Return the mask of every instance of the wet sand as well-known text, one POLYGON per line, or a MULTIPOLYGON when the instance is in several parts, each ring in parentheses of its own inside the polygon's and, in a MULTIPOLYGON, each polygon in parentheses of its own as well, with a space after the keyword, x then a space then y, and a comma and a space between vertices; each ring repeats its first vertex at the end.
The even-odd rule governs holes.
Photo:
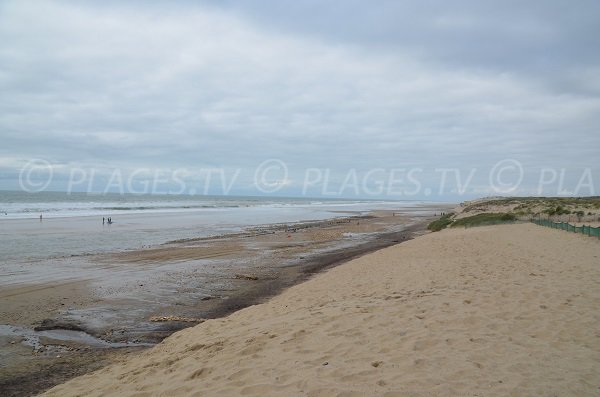
POLYGON ((129 344, 129 348, 109 349, 42 338, 41 349, 23 344, 18 333, 0 336, 0 349, 5 352, 0 370, 0 388, 9 395, 32 395, 46 388, 106 363, 146 343, 156 343, 175 331, 194 325, 194 321, 220 317, 247 306, 258 303, 318 271, 371 251, 403 241, 422 233, 427 219, 426 212, 418 215, 407 213, 394 215, 392 211, 380 211, 374 215, 249 229, 243 232, 227 235, 186 239, 146 249, 95 255, 86 255, 52 260, 58 275, 68 275, 68 269, 77 266, 81 279, 63 279, 35 285, 25 284, 0 288, 1 314, 10 324, 33 328, 39 333, 49 330, 69 330, 91 336, 103 341, 129 344), (43 376, 30 376, 41 371, 43 376))

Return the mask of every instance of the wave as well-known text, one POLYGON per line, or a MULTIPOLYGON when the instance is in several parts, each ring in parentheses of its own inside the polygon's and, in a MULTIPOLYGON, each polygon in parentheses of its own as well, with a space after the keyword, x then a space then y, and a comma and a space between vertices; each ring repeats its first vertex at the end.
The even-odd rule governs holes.
POLYGON ((64 193, 51 192, 40 194, 25 194, 21 192, 0 192, 0 213, 3 218, 28 218, 35 214, 43 214, 50 217, 99 216, 109 215, 112 213, 127 214, 125 213, 203 211, 233 210, 245 208, 262 208, 269 209, 286 208, 290 209, 299 208, 328 210, 392 203, 384 201, 330 199, 299 198, 247 197, 185 196, 177 196, 101 195, 92 195, 78 194, 68 195, 64 193))

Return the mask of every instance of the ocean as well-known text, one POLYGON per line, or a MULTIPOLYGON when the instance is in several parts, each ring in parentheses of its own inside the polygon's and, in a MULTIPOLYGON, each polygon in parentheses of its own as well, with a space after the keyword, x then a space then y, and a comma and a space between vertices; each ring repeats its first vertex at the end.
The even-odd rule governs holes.
POLYGON ((225 196, 171 195, 104 194, 82 193, 46 192, 32 193, 16 191, 0 191, 0 211, 5 219, 18 219, 35 218, 42 214, 47 218, 83 216, 108 216, 112 215, 174 212, 189 212, 231 208, 268 207, 273 208, 295 206, 309 207, 328 206, 354 206, 362 204, 381 204, 386 202, 377 201, 328 199, 255 197, 225 196))
POLYGON ((0 191, 0 258, 5 261, 10 260, 26 261, 38 258, 60 257, 135 249, 163 243, 174 240, 237 232, 245 227, 328 219, 382 209, 419 207, 423 203, 412 201, 385 201, 263 197, 167 195, 101 194, 50 192, 31 193, 12 191, 0 191), (112 224, 105 222, 110 216, 112 224))

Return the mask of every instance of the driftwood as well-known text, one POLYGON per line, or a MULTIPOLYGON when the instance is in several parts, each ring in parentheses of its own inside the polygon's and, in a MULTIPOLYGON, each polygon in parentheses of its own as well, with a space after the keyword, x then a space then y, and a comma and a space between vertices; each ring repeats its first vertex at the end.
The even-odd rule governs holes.
POLYGON ((149 318, 149 321, 154 322, 165 322, 172 321, 187 322, 191 322, 200 323, 205 321, 205 319, 199 318, 182 317, 178 316, 153 316, 149 318))
POLYGON ((254 281, 259 279, 258 276, 250 274, 236 274, 235 277, 237 279, 254 280, 254 281))

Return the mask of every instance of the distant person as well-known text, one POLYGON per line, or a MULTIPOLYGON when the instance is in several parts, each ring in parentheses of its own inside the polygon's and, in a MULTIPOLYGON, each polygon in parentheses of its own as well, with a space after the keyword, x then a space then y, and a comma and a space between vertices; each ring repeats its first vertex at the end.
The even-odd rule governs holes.
POLYGON ((102 223, 104 226, 105 222, 105 217, 103 217, 102 219, 102 223))
POLYGON ((42 214, 40 214, 39 217, 40 222, 41 222, 43 217, 42 218, 42 214))

